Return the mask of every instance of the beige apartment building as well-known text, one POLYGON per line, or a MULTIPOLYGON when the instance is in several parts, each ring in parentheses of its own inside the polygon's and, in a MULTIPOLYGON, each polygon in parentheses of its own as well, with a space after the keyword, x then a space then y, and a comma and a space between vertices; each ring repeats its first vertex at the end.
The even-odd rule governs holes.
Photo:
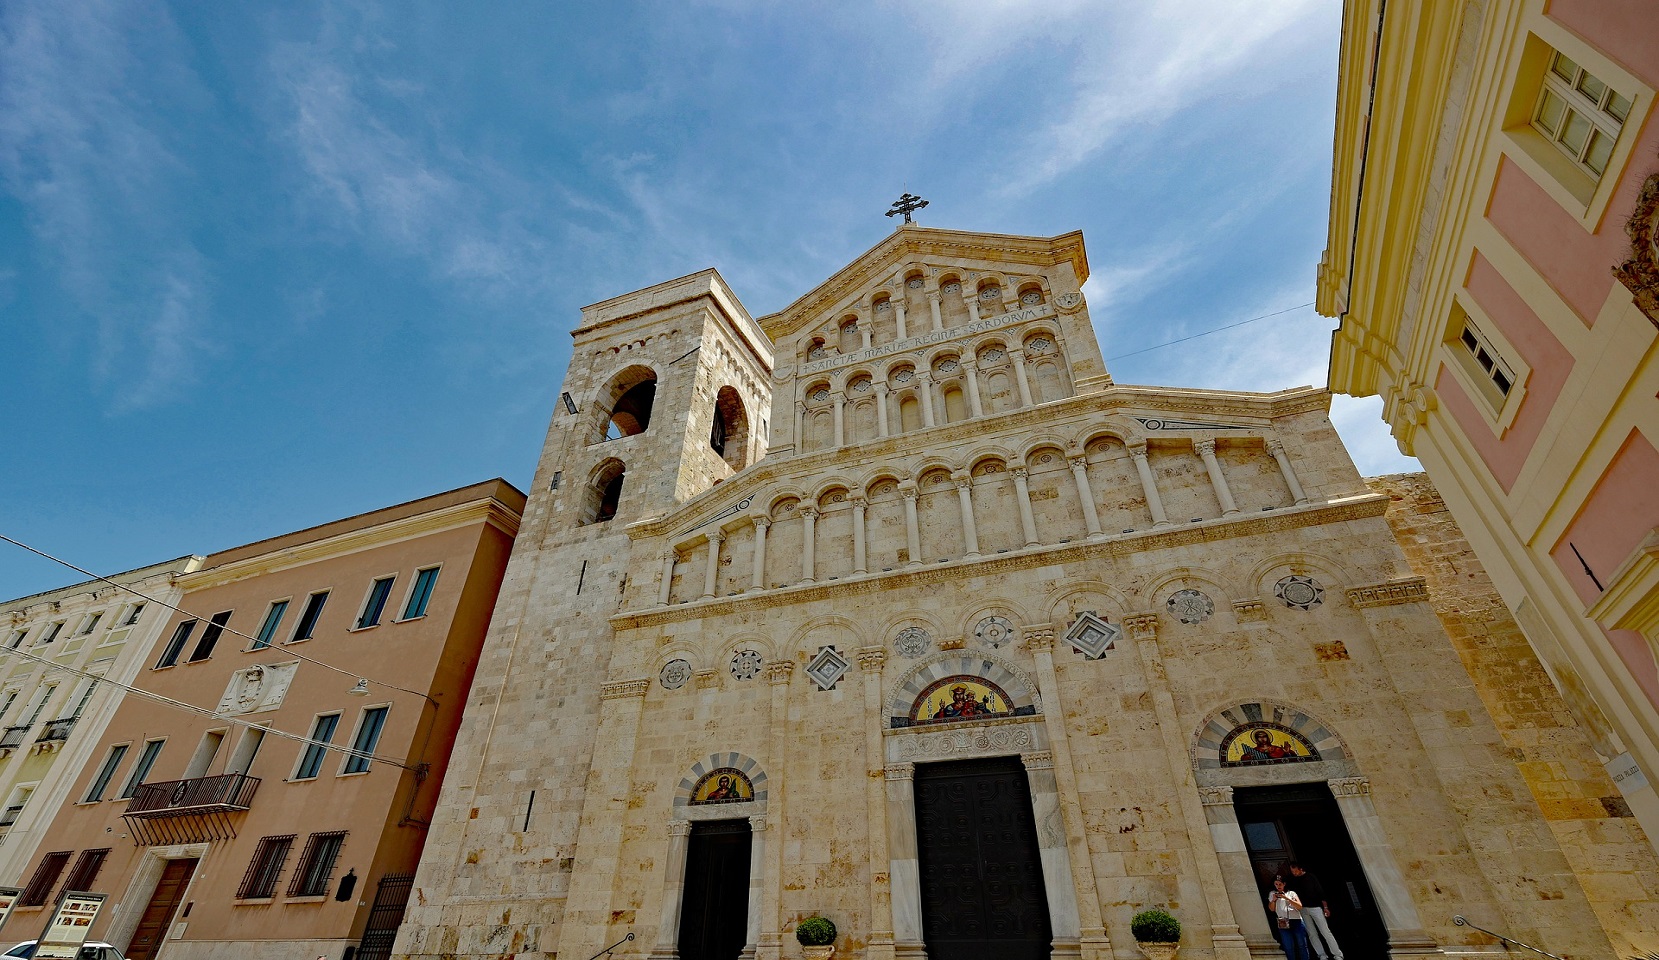
POLYGON ((130 682, 148 659, 170 613, 166 606, 180 598, 179 576, 197 570, 203 558, 186 557, 113 575, 108 580, 79 583, 0 604, 0 672, 0 799, 0 877, 14 876, 32 862, 42 835, 96 749, 130 682))
POLYGON ((38 842, 36 856, 0 878, 26 889, 2 936, 14 941, 36 936, 57 893, 67 889, 102 891, 110 897, 92 932, 135 959, 385 957, 402 911, 524 502, 521 492, 497 479, 210 555, 196 571, 178 576, 180 613, 155 610, 165 639, 155 646, 38 842))
POLYGON ((1583 960, 1658 949, 1654 853, 1539 669, 1480 686, 1465 669, 1491 646, 1525 650, 1497 627, 1480 587, 1440 561, 1468 553, 1423 491, 1362 480, 1328 420, 1328 393, 1309 387, 1254 393, 1116 384, 1106 368, 1081 287, 1090 274, 1081 234, 1029 238, 905 225, 780 312, 755 319, 712 269, 586 307, 396 949, 405 958, 631 958, 705 960, 800 958, 796 924, 817 913, 838 925, 837 957, 1131 959, 1133 913, 1163 906, 1183 922, 1182 958, 1281 957, 1263 901, 1270 875, 1296 857, 1322 875, 1347 960, 1486 952, 1493 943, 1454 915, 1583 960))

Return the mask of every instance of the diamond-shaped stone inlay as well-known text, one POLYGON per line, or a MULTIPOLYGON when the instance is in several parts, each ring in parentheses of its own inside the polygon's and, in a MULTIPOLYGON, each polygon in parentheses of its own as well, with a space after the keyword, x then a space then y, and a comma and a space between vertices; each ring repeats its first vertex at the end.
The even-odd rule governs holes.
POLYGON ((849 670, 850 665, 846 658, 832 646, 822 646, 806 668, 806 675, 822 690, 830 690, 849 670))
POLYGON ((947 359, 940 362, 937 369, 942 373, 949 373, 953 372, 959 368, 959 362, 954 359, 947 359))
POLYGON ((1084 611, 1079 614, 1066 635, 1066 640, 1087 659, 1093 660, 1102 658, 1103 654, 1113 648, 1122 634, 1121 628, 1102 619, 1093 611, 1084 611))
POLYGON ((750 680, 760 673, 763 660, 762 656, 758 651, 751 649, 744 649, 735 652, 730 663, 730 672, 737 680, 750 680))
POLYGON ((1289 607, 1305 610, 1322 603, 1323 587, 1311 577, 1292 575, 1280 579, 1275 587, 1275 596, 1289 607))
POLYGON ((894 642, 895 648, 901 655, 912 658, 918 657, 925 653, 930 647, 932 642, 929 634, 924 628, 917 626, 907 626, 896 635, 894 642))
POLYGON ((1000 616, 989 616, 980 620, 975 627, 974 635, 977 640, 993 648, 1000 648, 1012 640, 1014 636, 1014 630, 1009 620, 1000 616))
POLYGON ((665 665, 659 675, 659 679, 663 687, 670 690, 680 689, 692 678, 693 671, 689 662, 683 659, 676 659, 665 665))
POLYGON ((1206 594, 1194 589, 1183 589, 1176 592, 1167 600, 1166 605, 1171 614, 1181 622, 1187 624, 1197 624, 1210 619, 1214 611, 1214 603, 1206 594))

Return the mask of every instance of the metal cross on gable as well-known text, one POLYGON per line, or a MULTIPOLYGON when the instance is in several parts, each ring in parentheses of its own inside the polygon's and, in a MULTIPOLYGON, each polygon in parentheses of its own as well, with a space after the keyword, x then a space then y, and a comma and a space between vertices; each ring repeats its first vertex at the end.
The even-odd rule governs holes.
POLYGON ((898 201, 894 202, 891 208, 885 215, 891 217, 903 213, 905 223, 913 223, 911 214, 915 211, 928 206, 928 202, 918 196, 905 192, 898 201))

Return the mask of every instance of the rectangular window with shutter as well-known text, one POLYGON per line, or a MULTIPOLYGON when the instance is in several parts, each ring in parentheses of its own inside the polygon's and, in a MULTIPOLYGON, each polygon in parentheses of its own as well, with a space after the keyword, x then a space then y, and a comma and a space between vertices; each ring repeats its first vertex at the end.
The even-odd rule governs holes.
POLYGON ((314 833, 310 835, 295 871, 287 893, 291 897, 303 897, 326 896, 334 867, 347 832, 314 833))
POLYGON ((348 774, 362 773, 369 770, 372 756, 378 744, 389 707, 380 706, 366 709, 363 713, 358 730, 352 745, 353 753, 348 758, 341 773, 348 774))
POLYGON ((262 837, 257 846, 247 871, 236 895, 236 899, 267 899, 274 896, 277 884, 296 835, 262 837))
POLYGON ((327 752, 326 744, 330 744, 337 727, 340 715, 336 713, 316 717, 310 738, 313 742, 307 744, 304 749, 293 780, 309 780, 317 777, 327 752))
POLYGON ((155 669, 160 669, 174 666, 177 662, 180 655, 191 634, 198 623, 194 618, 179 623, 157 662, 155 669))
POLYGON ((69 861, 72 851, 59 851, 45 854, 23 892, 19 901, 19 906, 39 906, 44 905, 69 861))
POLYGON ((101 801, 119 766, 129 749, 129 744, 118 744, 111 747, 109 753, 92 782, 82 802, 88 803, 101 801))
POLYGON ((415 583, 408 598, 401 620, 410 620, 424 616, 439 573, 439 567, 418 570, 415 583))
POLYGON ((355 626, 358 630, 379 625, 385 606, 396 577, 386 577, 374 581, 355 626))
POLYGON ((214 648, 234 611, 223 611, 212 616, 200 639, 191 654, 188 662, 198 662, 210 658, 214 648))
POLYGON ((262 649, 270 646, 274 635, 289 605, 289 600, 285 599, 272 602, 262 623, 256 634, 256 638, 250 649, 262 649))
POLYGON ((110 848, 84 850, 70 872, 64 886, 65 890, 80 892, 91 892, 97 877, 110 851, 110 848))

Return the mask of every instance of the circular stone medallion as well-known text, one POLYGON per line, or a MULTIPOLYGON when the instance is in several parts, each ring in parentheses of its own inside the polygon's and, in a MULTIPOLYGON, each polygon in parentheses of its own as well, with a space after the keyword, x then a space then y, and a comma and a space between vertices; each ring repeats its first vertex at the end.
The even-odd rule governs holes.
POLYGON ((1014 630, 1009 620, 1000 616, 990 616, 982 619, 976 624, 974 635, 977 640, 993 648, 1000 648, 1012 640, 1014 636, 1014 630))
POLYGON ((690 663, 683 659, 675 659, 664 666, 659 676, 659 680, 665 689, 673 690, 681 688, 689 681, 693 672, 690 663))
POLYGON ((917 626, 911 626, 903 629, 896 636, 894 642, 895 648, 901 655, 912 658, 918 657, 925 653, 931 645, 931 637, 924 628, 917 626))
POLYGON ((1208 620, 1214 613, 1214 604, 1206 594, 1194 589, 1183 589, 1174 593, 1167 601, 1167 609, 1181 622, 1187 624, 1196 624, 1208 620))
POLYGON ((738 680, 750 680, 759 674, 763 659, 758 651, 751 649, 744 649, 735 652, 730 663, 731 674, 738 680))
POLYGON ((1323 587, 1311 577, 1291 575, 1279 580, 1275 588, 1275 596, 1290 607, 1306 610, 1322 603, 1323 587))

